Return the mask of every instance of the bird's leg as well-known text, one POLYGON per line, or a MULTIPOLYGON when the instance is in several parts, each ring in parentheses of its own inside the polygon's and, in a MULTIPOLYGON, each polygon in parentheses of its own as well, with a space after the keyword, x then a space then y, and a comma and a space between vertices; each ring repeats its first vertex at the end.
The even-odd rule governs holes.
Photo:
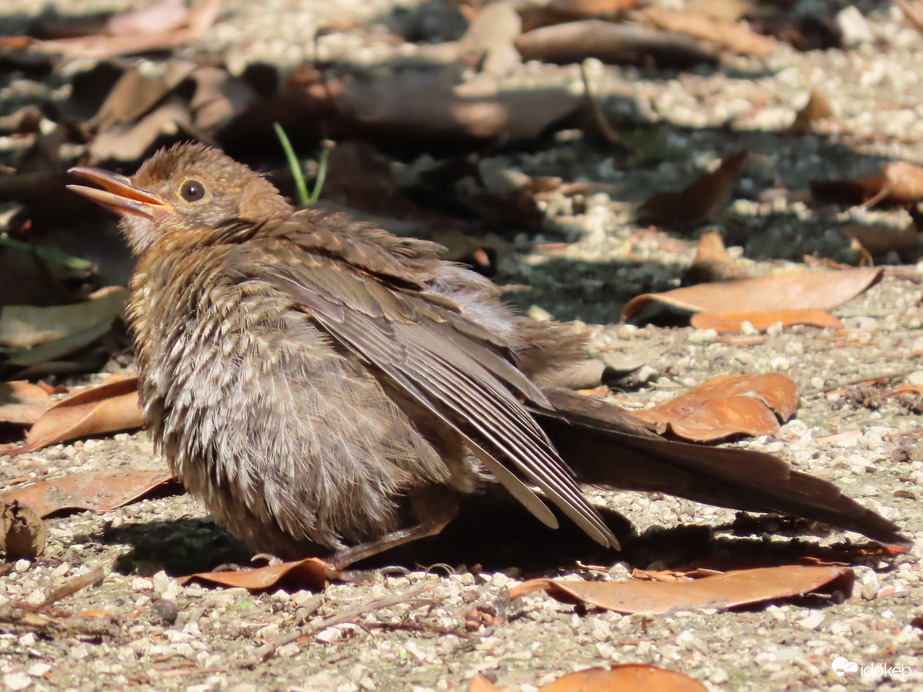
POLYGON ((411 513, 417 521, 414 525, 391 532, 373 541, 358 544, 337 552, 326 561, 334 575, 350 565, 395 547, 420 539, 439 534, 448 523, 458 515, 459 505, 457 497, 445 488, 437 487, 429 487, 411 495, 411 513))

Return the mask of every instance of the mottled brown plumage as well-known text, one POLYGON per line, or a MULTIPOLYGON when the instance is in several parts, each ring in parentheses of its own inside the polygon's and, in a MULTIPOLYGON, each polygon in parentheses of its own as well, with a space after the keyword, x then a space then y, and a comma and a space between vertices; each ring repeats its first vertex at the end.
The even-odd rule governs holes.
POLYGON ((252 549, 289 557, 331 551, 342 564, 403 541, 438 531, 453 514, 455 500, 496 480, 546 525, 557 525, 544 501, 551 501, 600 544, 617 547, 616 539, 584 497, 575 479, 622 488, 660 491, 739 509, 783 512, 820 520, 888 542, 904 541, 892 523, 840 494, 834 485, 794 471, 780 458, 741 450, 708 448, 664 440, 617 407, 557 389, 542 389, 558 369, 582 358, 582 339, 564 324, 531 322, 513 314, 500 301, 496 287, 481 276, 438 258, 439 246, 424 241, 399 238, 373 226, 317 211, 293 209, 269 182, 217 151, 194 144, 157 152, 131 179, 94 169, 73 169, 105 189, 71 186, 76 191, 122 214, 122 230, 139 261, 132 279, 128 314, 139 358, 141 398, 153 438, 187 488, 252 549))

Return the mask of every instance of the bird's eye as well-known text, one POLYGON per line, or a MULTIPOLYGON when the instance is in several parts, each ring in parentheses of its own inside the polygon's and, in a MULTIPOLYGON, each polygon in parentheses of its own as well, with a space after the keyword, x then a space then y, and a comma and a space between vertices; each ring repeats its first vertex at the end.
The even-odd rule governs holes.
POLYGON ((180 195, 185 201, 190 203, 200 201, 205 196, 205 187, 200 181, 189 179, 191 180, 185 180, 180 189, 180 195))

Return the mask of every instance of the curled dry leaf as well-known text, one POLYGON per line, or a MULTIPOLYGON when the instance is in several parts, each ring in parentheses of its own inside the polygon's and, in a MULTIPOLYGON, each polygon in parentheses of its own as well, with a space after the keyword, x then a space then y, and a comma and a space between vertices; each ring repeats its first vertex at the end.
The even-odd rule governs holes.
POLYGON ((662 614, 675 610, 697 608, 730 608, 799 596, 818 591, 851 593, 855 575, 849 567, 835 565, 789 565, 785 566, 741 570, 680 582, 646 581, 601 582, 537 579, 521 583, 510 590, 510 598, 514 599, 528 592, 542 590, 559 600, 571 603, 584 603, 625 614, 639 613, 662 614))
POLYGON ((776 44, 772 38, 756 33, 743 24, 723 19, 714 18, 703 12, 691 10, 677 10, 655 5, 644 9, 642 14, 659 28, 703 39, 724 46, 737 53, 759 57, 765 57, 775 52, 776 44))
POLYGON ((755 436, 776 434, 780 427, 778 419, 787 420, 797 408, 799 401, 797 386, 791 378, 780 373, 768 373, 760 375, 740 375, 716 377, 670 400, 657 405, 652 408, 634 412, 635 416, 656 425, 659 431, 669 430, 681 438, 702 442, 712 442, 735 435, 746 434, 755 436))
POLYGON ((790 128, 793 132, 803 133, 811 131, 813 124, 821 120, 832 118, 835 114, 832 104, 824 94, 815 90, 811 94, 807 103, 796 115, 793 123, 790 128))
POLYGON ((0 453, 15 454, 32 451, 67 440, 138 428, 143 425, 142 414, 138 401, 136 378, 127 378, 82 391, 54 405, 34 424, 27 435, 25 444, 21 446, 0 446, 0 453))
POLYGON ((741 333, 743 323, 748 323, 758 331, 763 332, 775 324, 781 324, 782 326, 803 325, 838 328, 842 327, 841 321, 829 312, 810 309, 790 309, 786 310, 767 310, 729 311, 717 313, 705 312, 693 314, 690 320, 692 326, 697 329, 713 329, 720 333, 741 333))
POLYGON ((792 272, 721 283, 700 284, 659 294, 645 294, 634 298, 625 305, 621 317, 623 322, 633 319, 644 309, 654 306, 680 312, 722 312, 729 311, 807 309, 828 310, 846 302, 880 281, 884 273, 882 268, 862 268, 837 271, 820 271, 792 272))
POLYGON ((0 500, 0 548, 6 555, 7 559, 34 559, 43 553, 47 538, 47 530, 44 523, 33 508, 16 500, 0 500))
POLYGON ((40 386, 24 381, 0 382, 0 422, 27 425, 33 424, 53 403, 47 390, 40 386))
POLYGON ((301 589, 306 588, 322 589, 326 584, 328 565, 318 558, 307 558, 299 561, 287 562, 258 568, 241 570, 198 573, 177 579, 179 583, 184 585, 193 580, 202 581, 229 587, 240 587, 252 590, 262 590, 275 587, 281 583, 291 584, 301 589))
POLYGON ((0 495, 0 501, 10 503, 15 501, 28 506, 39 516, 44 517, 61 510, 90 510, 102 513, 115 509, 142 497, 154 489, 172 480, 172 475, 164 469, 147 469, 81 473, 15 488, 0 495))
POLYGON ((726 198, 747 156, 747 152, 743 150, 726 157, 715 171, 702 175, 680 192, 657 193, 642 204, 641 211, 650 222, 656 224, 694 224, 706 220, 717 206, 726 198))
POLYGON ((595 58, 603 62, 621 64, 635 64, 653 62, 660 66, 686 67, 704 63, 709 64, 717 62, 714 54, 701 47, 699 43, 685 35, 645 28, 638 25, 618 24, 592 19, 547 26, 524 33, 516 39, 515 44, 523 59, 559 63, 581 62, 588 58, 595 58))
POLYGON ((883 255, 893 251, 898 252, 911 246, 916 239, 918 231, 916 223, 912 221, 903 227, 881 224, 868 225, 860 224, 849 224, 840 229, 843 235, 856 241, 871 255, 883 255))
POLYGON ((811 192, 816 199, 851 204, 862 203, 869 207, 883 202, 894 205, 906 205, 918 202, 923 198, 923 167, 904 161, 894 161, 884 165, 877 175, 866 178, 811 182, 811 192))
POLYGON ((719 233, 711 231, 702 234, 697 247, 696 254, 691 265, 684 273, 683 278, 685 283, 691 284, 726 281, 745 278, 748 272, 738 265, 733 257, 729 254, 719 233))

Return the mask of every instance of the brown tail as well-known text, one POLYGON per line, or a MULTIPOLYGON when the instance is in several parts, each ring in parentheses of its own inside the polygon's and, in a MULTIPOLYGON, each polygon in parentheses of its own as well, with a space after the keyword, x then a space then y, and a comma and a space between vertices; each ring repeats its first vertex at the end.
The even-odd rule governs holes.
POLYGON ((544 393, 558 410, 554 413, 535 408, 534 413, 564 459, 574 469, 579 481, 629 490, 658 491, 709 504, 750 511, 782 513, 824 522, 840 528, 853 530, 886 544, 908 544, 910 540, 900 534, 895 524, 843 495, 834 484, 794 470, 785 461, 769 454, 738 449, 709 447, 667 440, 653 433, 646 424, 616 406, 559 389, 547 389, 544 393))

